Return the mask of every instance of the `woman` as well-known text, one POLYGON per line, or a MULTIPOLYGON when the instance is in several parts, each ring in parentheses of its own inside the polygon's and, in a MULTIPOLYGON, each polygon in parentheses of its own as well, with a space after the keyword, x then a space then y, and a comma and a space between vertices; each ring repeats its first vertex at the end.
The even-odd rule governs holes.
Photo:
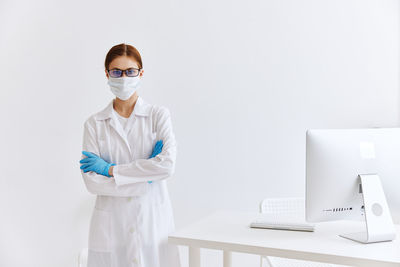
POLYGON ((104 109, 88 118, 84 124, 83 149, 81 163, 82 175, 88 191, 97 195, 96 201, 90 224, 88 267, 126 267, 130 266, 153 267, 180 267, 178 247, 167 243, 167 236, 174 228, 173 214, 165 180, 174 172, 176 155, 176 143, 168 108, 148 104, 136 93, 143 75, 143 67, 140 54, 132 45, 120 44, 111 48, 105 59, 105 72, 111 91, 117 96, 104 109))

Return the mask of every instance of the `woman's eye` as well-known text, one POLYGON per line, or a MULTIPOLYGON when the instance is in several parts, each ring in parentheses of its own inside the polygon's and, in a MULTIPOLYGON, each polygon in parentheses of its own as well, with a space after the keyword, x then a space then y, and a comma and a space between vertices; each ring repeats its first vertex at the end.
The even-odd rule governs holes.
POLYGON ((135 76, 136 74, 136 70, 134 69, 128 69, 126 72, 127 75, 130 76, 135 76))
POLYGON ((111 75, 114 76, 121 76, 122 72, 119 70, 111 70, 111 75))

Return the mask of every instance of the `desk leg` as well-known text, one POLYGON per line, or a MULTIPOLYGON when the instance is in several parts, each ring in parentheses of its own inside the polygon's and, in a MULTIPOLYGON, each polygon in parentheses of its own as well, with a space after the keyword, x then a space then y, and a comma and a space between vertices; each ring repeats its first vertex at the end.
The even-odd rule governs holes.
POLYGON ((223 267, 231 267, 232 265, 232 253, 229 251, 225 251, 224 249, 223 254, 223 267))
POLYGON ((189 247, 189 267, 200 267, 200 248, 194 247, 189 247))

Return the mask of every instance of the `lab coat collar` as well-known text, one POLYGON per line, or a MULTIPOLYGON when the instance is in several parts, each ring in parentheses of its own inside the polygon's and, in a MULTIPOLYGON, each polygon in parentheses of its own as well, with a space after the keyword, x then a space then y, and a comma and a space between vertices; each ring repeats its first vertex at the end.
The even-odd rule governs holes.
MULTIPOLYGON (((148 103, 144 101, 142 97, 138 96, 134 109, 132 112, 135 113, 132 115, 141 116, 148 116, 150 113, 151 107, 148 103)), ((114 99, 112 99, 108 105, 101 111, 96 114, 95 119, 98 120, 104 120, 112 117, 114 99)))

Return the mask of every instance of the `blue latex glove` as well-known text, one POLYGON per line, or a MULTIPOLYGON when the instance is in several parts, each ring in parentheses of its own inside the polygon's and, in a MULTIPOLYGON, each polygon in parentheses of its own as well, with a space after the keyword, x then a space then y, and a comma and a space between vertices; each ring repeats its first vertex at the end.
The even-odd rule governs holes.
POLYGON ((110 167, 116 165, 112 163, 109 163, 100 157, 93 153, 85 151, 81 151, 83 155, 88 156, 85 158, 80 160, 80 164, 82 164, 80 168, 84 171, 84 173, 91 171, 93 171, 101 175, 108 176, 106 177, 111 177, 108 172, 110 167))
MULTIPOLYGON (((153 149, 151 156, 150 155, 149 159, 154 157, 156 156, 160 153, 161 153, 163 146, 163 142, 164 141, 160 140, 158 141, 157 141, 153 149)), ((153 182, 152 181, 148 181, 149 184, 153 182)))

